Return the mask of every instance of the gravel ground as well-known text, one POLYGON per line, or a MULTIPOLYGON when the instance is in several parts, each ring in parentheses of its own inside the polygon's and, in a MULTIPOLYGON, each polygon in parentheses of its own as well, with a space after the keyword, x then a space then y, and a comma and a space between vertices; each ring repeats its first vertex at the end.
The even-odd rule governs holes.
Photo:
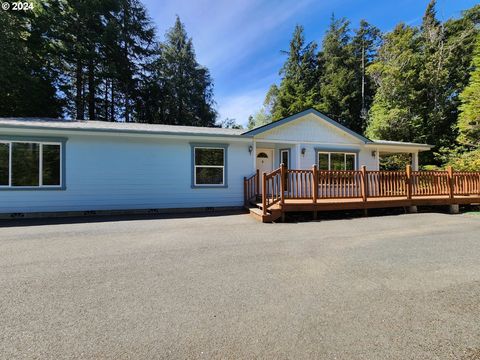
POLYGON ((5 227, 0 229, 0 359, 371 359, 480 359, 480 220, 479 216, 436 214, 403 215, 289 224, 260 224, 247 215, 56 224, 5 227))

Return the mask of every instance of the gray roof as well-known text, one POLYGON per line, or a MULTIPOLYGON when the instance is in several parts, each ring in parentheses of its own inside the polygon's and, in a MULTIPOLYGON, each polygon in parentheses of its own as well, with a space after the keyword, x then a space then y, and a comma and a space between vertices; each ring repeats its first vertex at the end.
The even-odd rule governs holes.
POLYGON ((231 129, 207 127, 184 126, 157 124, 135 123, 115 122, 111 122, 87 120, 72 120, 45 118, 9 118, 5 117, 0 119, 0 127, 22 127, 38 129, 49 129, 72 130, 121 132, 181 135, 198 135, 231 136, 237 136, 242 134, 246 130, 238 129, 231 129))
POLYGON ((435 146, 426 144, 409 142, 394 141, 384 140, 371 140, 371 144, 381 145, 400 146, 423 147, 421 148, 432 148, 435 146))
POLYGON ((433 148, 432 145, 404 142, 380 140, 371 140, 357 134, 338 123, 315 110, 310 109, 284 119, 251 130, 239 129, 231 129, 207 127, 184 126, 157 124, 114 122, 86 120, 74 120, 43 118, 12 118, 6 117, 0 118, 0 127, 9 128, 45 129, 58 130, 87 131, 110 132, 117 132, 147 134, 172 135, 244 137, 248 138, 282 124, 296 119, 309 113, 313 113, 335 126, 358 138, 368 145, 406 146, 427 149, 433 148))

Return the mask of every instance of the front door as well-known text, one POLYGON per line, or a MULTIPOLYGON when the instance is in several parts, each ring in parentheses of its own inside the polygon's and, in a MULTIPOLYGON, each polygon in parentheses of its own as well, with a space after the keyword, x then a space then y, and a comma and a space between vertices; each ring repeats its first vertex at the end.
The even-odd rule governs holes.
MULTIPOLYGON (((288 170, 289 166, 289 150, 287 149, 284 149, 280 150, 280 163, 282 163, 284 164, 286 169, 288 170)), ((285 176, 284 183, 284 191, 288 191, 288 172, 285 172, 284 178, 285 176)))
MULTIPOLYGON (((263 184, 262 183, 263 173, 269 173, 273 171, 273 149, 257 149, 256 160, 256 167, 259 171, 260 179, 260 184, 263 184)), ((262 188, 258 190, 262 191, 262 188)))

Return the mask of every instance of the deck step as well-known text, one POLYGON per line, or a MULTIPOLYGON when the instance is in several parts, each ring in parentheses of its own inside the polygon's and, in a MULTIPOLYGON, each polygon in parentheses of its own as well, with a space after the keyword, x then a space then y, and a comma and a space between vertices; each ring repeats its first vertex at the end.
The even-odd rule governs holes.
POLYGON ((272 222, 276 220, 281 217, 281 211, 279 210, 274 210, 270 212, 266 212, 268 213, 264 215, 262 210, 256 207, 253 207, 249 208, 249 211, 252 216, 258 220, 264 222, 262 223, 267 223, 272 222))

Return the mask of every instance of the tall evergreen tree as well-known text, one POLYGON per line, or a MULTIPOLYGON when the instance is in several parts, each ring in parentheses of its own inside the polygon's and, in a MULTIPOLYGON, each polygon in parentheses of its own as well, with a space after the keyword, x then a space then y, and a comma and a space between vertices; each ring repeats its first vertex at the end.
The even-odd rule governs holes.
POLYGON ((436 17, 436 0, 431 0, 425 12, 419 34, 421 63, 420 61, 419 81, 421 90, 420 95, 420 106, 418 111, 422 119, 422 123, 423 141, 438 145, 451 143, 454 139, 453 128, 455 117, 449 116, 450 110, 449 103, 451 94, 448 87, 449 75, 448 63, 451 52, 449 51, 444 26, 436 17))
POLYGON ((367 67, 373 62, 377 55, 378 50, 381 43, 381 31, 376 27, 370 24, 366 20, 361 20, 358 30, 356 28, 351 44, 354 59, 355 87, 361 89, 361 93, 356 92, 359 96, 353 103, 354 118, 357 131, 364 133, 366 128, 368 119, 368 114, 375 92, 375 85, 366 72, 367 67))
POLYGON ((305 43, 304 34, 304 30, 302 26, 296 25, 290 45, 289 51, 283 51, 287 55, 287 59, 280 71, 282 78, 278 91, 275 95, 275 102, 272 111, 272 119, 277 120, 301 111, 314 105, 316 96, 314 85, 318 76, 318 68, 315 54, 317 46, 315 42, 305 43))
POLYGON ((0 102, 0 115, 5 116, 37 116, 56 117, 61 114, 61 101, 56 94, 55 81, 55 76, 49 56, 49 44, 44 35, 48 24, 45 23, 46 13, 41 3, 35 2, 33 10, 25 11, 0 11, 0 87, 1 91, 0 102))
POLYGON ((323 71, 318 82, 320 99, 317 108, 329 116, 345 125, 353 130, 359 131, 358 120, 356 119, 354 107, 355 101, 359 96, 361 89, 356 87, 354 82, 352 81, 355 77, 354 62, 350 45, 349 22, 345 18, 337 19, 332 15, 330 25, 325 35, 322 46, 323 71))
POLYGON ((151 82, 145 85, 146 100, 144 105, 146 118, 153 122, 169 124, 205 126, 215 126, 216 114, 213 97, 213 83, 208 69, 199 65, 196 59, 192 41, 187 35, 185 28, 177 15, 174 26, 166 33, 166 40, 159 45, 157 52, 157 58, 153 63, 150 69, 151 82))
POLYGON ((480 148, 480 35, 478 33, 472 63, 472 69, 470 73, 470 79, 467 87, 464 89, 460 95, 461 105, 459 109, 460 111, 458 122, 459 135, 458 140, 461 144, 471 148, 480 148))
POLYGON ((383 139, 403 141, 414 141, 423 142, 424 138, 420 128, 422 123, 419 111, 418 100, 421 89, 418 79, 420 70, 419 42, 416 29, 399 23, 393 31, 385 35, 383 44, 379 50, 377 59, 368 69, 369 74, 375 82, 377 89, 371 109, 369 122, 366 132, 367 136, 376 139, 383 139))

